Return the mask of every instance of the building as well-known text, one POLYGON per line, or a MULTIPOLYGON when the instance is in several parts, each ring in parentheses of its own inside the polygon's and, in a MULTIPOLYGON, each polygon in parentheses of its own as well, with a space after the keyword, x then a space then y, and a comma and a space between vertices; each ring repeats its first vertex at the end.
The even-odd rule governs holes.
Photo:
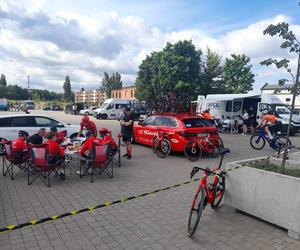
POLYGON ((80 91, 76 91, 75 94, 75 102, 84 103, 94 103, 99 104, 97 103, 102 102, 106 99, 106 95, 104 91, 102 90, 97 89, 97 90, 80 91))
POLYGON ((135 92, 136 88, 135 86, 127 86, 129 87, 124 87, 121 89, 116 89, 111 91, 111 98, 117 99, 121 99, 136 100, 135 96, 135 92))
MULTIPOLYGON (((292 103, 293 94, 291 92, 293 85, 294 84, 285 84, 281 86, 282 85, 272 84, 268 84, 266 83, 261 89, 261 93, 265 93, 272 94, 276 95, 281 101, 289 105, 293 104, 292 103)), ((295 105, 295 111, 300 112, 300 96, 298 95, 296 96, 295 105)))

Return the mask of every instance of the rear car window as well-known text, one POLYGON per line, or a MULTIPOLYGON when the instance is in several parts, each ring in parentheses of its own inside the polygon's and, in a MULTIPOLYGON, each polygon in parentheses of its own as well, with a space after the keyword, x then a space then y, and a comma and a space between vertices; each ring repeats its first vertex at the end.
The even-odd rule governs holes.
POLYGON ((39 127, 46 127, 57 126, 57 122, 51 119, 44 117, 35 117, 36 125, 39 127))
POLYGON ((208 126, 212 126, 210 122, 204 119, 198 118, 193 118, 191 119, 184 119, 182 120, 186 127, 188 128, 201 127, 208 126))

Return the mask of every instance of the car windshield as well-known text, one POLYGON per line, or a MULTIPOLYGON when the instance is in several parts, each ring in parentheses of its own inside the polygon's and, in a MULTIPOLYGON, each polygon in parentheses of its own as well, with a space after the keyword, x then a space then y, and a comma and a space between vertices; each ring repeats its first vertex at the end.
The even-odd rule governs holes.
POLYGON ((103 103, 100 107, 100 109, 105 109, 108 105, 110 103, 103 103))
POLYGON ((208 121, 204 119, 198 118, 192 118, 190 119, 183 119, 183 122, 187 128, 201 127, 206 126, 211 126, 211 123, 208 121))
POLYGON ((280 106, 276 105, 275 109, 278 114, 290 114, 290 110, 286 107, 288 106, 280 106))

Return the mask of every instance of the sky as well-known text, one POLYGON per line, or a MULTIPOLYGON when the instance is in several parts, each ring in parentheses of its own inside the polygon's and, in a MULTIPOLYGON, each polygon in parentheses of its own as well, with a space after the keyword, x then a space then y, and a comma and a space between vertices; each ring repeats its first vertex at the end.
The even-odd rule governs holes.
POLYGON ((264 36, 262 32, 271 23, 276 24, 283 21, 290 23, 291 30, 300 38, 300 7, 297 0, 254 0, 250 1, 232 0, 142 0, 31 0, 0 0, 0 72, 6 75, 8 84, 17 84, 23 87, 27 87, 27 76, 30 75, 30 87, 62 92, 62 86, 66 75, 70 76, 72 87, 75 91, 83 87, 87 89, 94 89, 100 86, 104 72, 112 73, 117 71, 121 74, 124 85, 134 85, 139 65, 151 52, 163 49, 167 42, 175 43, 183 39, 192 40, 197 49, 201 49, 205 53, 207 47, 221 54, 223 61, 233 53, 239 54, 243 53, 250 57, 255 77, 254 90, 258 91, 266 82, 273 84, 277 83, 278 79, 290 77, 283 71, 270 67, 261 66, 260 62, 270 57, 277 58, 289 58, 292 69, 296 71, 297 57, 280 48, 281 41, 279 38, 264 36))

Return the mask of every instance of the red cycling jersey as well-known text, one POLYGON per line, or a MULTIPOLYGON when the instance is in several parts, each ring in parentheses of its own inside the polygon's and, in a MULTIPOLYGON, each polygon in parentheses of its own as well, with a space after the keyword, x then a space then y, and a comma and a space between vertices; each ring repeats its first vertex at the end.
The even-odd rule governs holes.
POLYGON ((111 143, 111 145, 113 148, 117 148, 118 147, 114 139, 109 135, 105 135, 102 141, 103 144, 106 144, 111 143))
POLYGON ((85 151, 89 150, 87 151, 91 152, 92 148, 93 141, 94 142, 98 143, 102 143, 102 141, 100 139, 93 136, 90 136, 89 139, 84 142, 80 151, 80 154, 83 155, 84 155, 85 151))
POLYGON ((57 142, 52 140, 49 140, 44 143, 49 145, 49 149, 48 154, 49 156, 53 156, 55 153, 60 156, 64 156, 64 149, 60 147, 58 143, 57 142))
POLYGON ((12 150, 21 151, 22 149, 22 151, 27 149, 25 141, 23 138, 19 138, 15 140, 12 140, 11 142, 12 150))
POLYGON ((86 124, 83 124, 81 121, 80 126, 80 130, 82 131, 84 127, 88 130, 94 131, 93 132, 96 137, 97 135, 97 129, 95 123, 93 121, 89 120, 86 124))

